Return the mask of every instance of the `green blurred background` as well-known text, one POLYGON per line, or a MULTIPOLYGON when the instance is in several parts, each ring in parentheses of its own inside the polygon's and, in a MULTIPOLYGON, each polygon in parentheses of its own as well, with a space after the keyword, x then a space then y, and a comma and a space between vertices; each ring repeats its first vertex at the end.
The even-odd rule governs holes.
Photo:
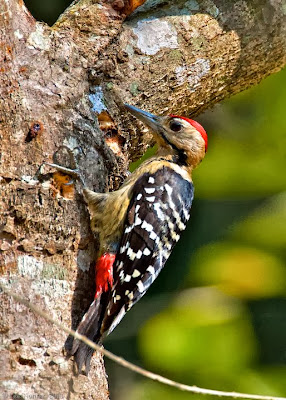
MULTIPOLYGON (((189 227, 178 244, 165 268, 144 298, 130 311, 105 344, 108 349, 146 368, 175 380, 192 385, 221 390, 246 392, 277 396, 286 396, 286 270, 285 265, 286 215, 286 69, 262 81, 260 85, 233 97, 198 118, 209 133, 209 150, 205 159, 193 175, 196 190, 189 227)), ((111 396, 113 400, 149 400, 190 399, 191 395, 138 376, 106 359, 111 396)), ((69 2, 56 0, 42 1, 30 0, 25 3, 37 19, 52 23, 69 2)), ((203 396, 192 395, 193 400, 203 396)))

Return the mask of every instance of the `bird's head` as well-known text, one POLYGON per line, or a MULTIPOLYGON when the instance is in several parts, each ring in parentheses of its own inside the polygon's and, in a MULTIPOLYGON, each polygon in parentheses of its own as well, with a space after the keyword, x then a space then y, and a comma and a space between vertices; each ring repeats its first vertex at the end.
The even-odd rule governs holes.
POLYGON ((157 143, 158 143, 160 147, 158 153, 168 153, 177 157, 179 162, 182 164, 193 168, 199 164, 204 157, 207 150, 207 143, 208 141, 206 132, 202 126, 197 122, 188 118, 175 115, 163 116, 157 116, 132 106, 125 104, 126 107, 130 113, 148 126, 151 130, 157 143))

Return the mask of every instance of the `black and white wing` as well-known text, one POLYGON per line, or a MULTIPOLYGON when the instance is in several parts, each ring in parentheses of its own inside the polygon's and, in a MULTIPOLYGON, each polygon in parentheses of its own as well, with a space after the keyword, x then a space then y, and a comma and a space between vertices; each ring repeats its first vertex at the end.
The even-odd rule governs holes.
POLYGON ((127 212, 123 233, 114 264, 114 283, 101 327, 101 335, 109 334, 120 321, 126 312, 141 298, 158 275, 179 239, 181 233, 185 228, 190 215, 190 210, 193 198, 194 190, 192 182, 185 179, 171 168, 164 166, 153 173, 145 173, 135 183, 132 197, 127 212))

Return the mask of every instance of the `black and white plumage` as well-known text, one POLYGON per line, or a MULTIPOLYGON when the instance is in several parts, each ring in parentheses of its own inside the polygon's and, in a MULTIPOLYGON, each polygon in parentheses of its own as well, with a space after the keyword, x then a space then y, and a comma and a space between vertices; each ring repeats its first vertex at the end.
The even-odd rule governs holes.
POLYGON ((128 208, 123 232, 114 265, 114 271, 113 275, 114 285, 111 292, 111 296, 103 322, 104 329, 110 333, 120 321, 124 314, 142 297, 153 282, 165 264, 174 246, 178 241, 182 232, 185 228, 190 215, 190 210, 193 198, 193 184, 183 179, 181 175, 170 168, 164 166, 153 174, 145 173, 137 180, 133 187, 133 194, 128 208))
MULTIPOLYGON (((204 157, 207 146, 207 137, 205 131, 197 122, 178 116, 157 117, 131 106, 126 106, 131 113, 150 127, 159 146, 157 154, 142 164, 124 183, 118 191, 104 194, 96 193, 84 188, 84 194, 90 213, 92 230, 99 235, 100 253, 96 268, 97 290, 95 299, 79 325, 77 331, 97 343, 101 343, 105 336, 113 330, 125 314, 145 293, 164 266, 174 246, 178 241, 189 219, 194 190, 191 173, 204 157)), ((80 341, 75 340, 69 354, 74 355, 79 371, 84 364, 88 373, 93 350, 80 341)))

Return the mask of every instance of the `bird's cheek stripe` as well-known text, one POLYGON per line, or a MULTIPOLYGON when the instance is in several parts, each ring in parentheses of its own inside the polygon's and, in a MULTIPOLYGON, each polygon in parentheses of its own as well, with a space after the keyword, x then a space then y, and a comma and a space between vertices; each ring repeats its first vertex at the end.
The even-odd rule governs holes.
POLYGON ((96 279, 95 277, 96 285, 96 289, 95 298, 99 296, 102 292, 105 292, 109 290, 109 288, 113 286, 113 266, 115 259, 116 255, 112 253, 105 253, 97 260, 96 267, 96 279))

